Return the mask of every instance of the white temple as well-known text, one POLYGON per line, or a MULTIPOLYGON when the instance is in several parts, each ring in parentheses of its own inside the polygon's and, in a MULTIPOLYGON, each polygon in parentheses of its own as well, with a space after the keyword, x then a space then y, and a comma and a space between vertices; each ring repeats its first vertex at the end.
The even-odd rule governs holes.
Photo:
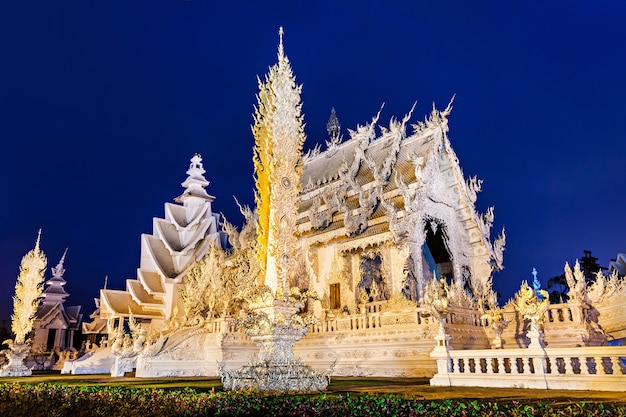
POLYGON ((64 265, 67 249, 57 265, 51 269, 52 275, 45 283, 46 288, 43 292, 43 297, 35 315, 33 344, 33 349, 44 351, 61 351, 74 347, 74 335, 79 330, 82 318, 81 306, 64 306, 65 300, 69 296, 64 287, 66 282, 63 276, 65 272, 64 265))
MULTIPOLYGON (((274 147, 286 146, 291 137, 272 136, 273 123, 301 127, 299 96, 288 106, 277 106, 271 118, 257 110, 254 130, 258 150, 254 160, 257 185, 257 209, 241 208, 247 223, 239 230, 213 213, 200 156, 193 156, 178 204, 165 203, 165 218, 155 218, 152 234, 142 235, 141 258, 136 278, 126 280, 126 290, 102 289, 94 322, 84 324, 84 332, 108 332, 108 342, 92 354, 68 364, 64 372, 85 373, 111 366, 112 376, 135 371, 137 376, 224 375, 254 361, 258 350, 249 336, 250 330, 290 321, 310 330, 294 347, 294 354, 320 372, 333 367, 332 375, 359 376, 432 376, 447 371, 448 352, 512 352, 534 346, 569 348, 599 346, 611 341, 623 345, 626 338, 626 285, 615 277, 600 277, 592 287, 583 286, 579 268, 565 269, 573 296, 567 304, 549 305, 544 300, 529 310, 521 307, 541 292, 521 291, 516 302, 499 307, 491 285, 493 271, 502 268, 505 235, 492 236, 493 207, 480 214, 474 206, 483 181, 464 175, 450 141, 448 121, 453 106, 433 110, 421 121, 411 122, 413 108, 401 119, 391 118, 387 125, 380 123, 381 111, 366 124, 355 127, 344 140, 334 108, 328 124, 329 139, 323 152, 319 146, 294 164, 293 169, 299 176, 299 186, 294 186, 293 177, 271 173, 265 177, 258 171, 274 147), (271 208, 272 186, 295 191, 296 217, 271 208), (274 310, 276 299, 304 303, 299 315, 284 317, 274 310), (261 322, 247 314, 265 307, 272 322, 261 322)), ((468 357, 460 361, 476 371, 476 362, 468 357)), ((296 89, 293 76, 284 82, 296 89)), ((270 98, 260 93, 260 106, 270 98)), ((479 369, 492 369, 479 359, 479 369)), ((452 383, 448 376, 434 380, 452 383)))
POLYGON ((447 117, 452 109, 449 105, 443 113, 435 109, 423 122, 408 126, 411 112, 401 120, 392 119, 387 127, 378 125, 379 114, 371 122, 350 132, 350 140, 343 142, 332 132, 327 151, 310 154, 305 161, 301 210, 299 218, 300 246, 307 259, 307 266, 314 288, 323 294, 331 312, 356 312, 358 303, 385 301, 399 295, 416 302, 421 300, 425 282, 434 278, 444 278, 451 284, 460 288, 472 288, 480 292, 489 289, 492 270, 501 268, 504 245, 504 233, 492 242, 490 235, 493 218, 493 207, 484 214, 477 213, 474 206, 481 182, 475 178, 465 179, 447 134, 448 128, 447 117))

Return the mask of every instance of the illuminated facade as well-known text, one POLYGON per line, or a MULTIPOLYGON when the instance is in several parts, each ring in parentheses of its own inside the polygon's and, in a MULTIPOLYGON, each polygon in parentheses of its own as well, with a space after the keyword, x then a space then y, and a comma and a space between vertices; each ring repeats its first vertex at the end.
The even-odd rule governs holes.
MULTIPOLYGON (((492 237, 493 207, 480 214, 474 206, 483 181, 464 175, 448 134, 452 102, 443 111, 435 108, 421 121, 411 122, 413 108, 401 119, 392 118, 387 126, 380 123, 380 111, 367 123, 349 131, 345 141, 334 109, 328 124, 329 139, 324 150, 318 146, 306 155, 300 154, 304 137, 299 90, 280 42, 277 63, 261 85, 254 117, 256 208, 240 207, 246 221, 240 230, 213 214, 199 155, 192 159, 184 194, 176 200, 183 205, 166 204, 165 219, 155 219, 153 235, 142 235, 141 263, 136 279, 128 280, 124 291, 101 290, 99 315, 84 328, 109 332, 108 349, 114 359, 112 374, 120 375, 133 370, 140 376, 221 375, 226 386, 242 376, 241 368, 262 361, 294 365, 296 356, 320 371, 331 369, 333 375, 368 376, 433 376, 437 365, 430 355, 436 338, 456 350, 518 347, 525 339, 525 318, 510 305, 499 308, 491 285, 492 271, 502 268, 505 239, 504 231, 492 237), (132 332, 125 335, 119 320, 128 317, 132 332)), ((581 327, 588 344, 603 342, 585 317, 570 323, 553 319, 553 333, 546 324, 543 342, 574 346, 581 341, 581 327), (560 332, 564 326, 576 326, 577 332, 560 332)), ((64 371, 80 373, 91 368, 88 358, 70 363, 64 371)))

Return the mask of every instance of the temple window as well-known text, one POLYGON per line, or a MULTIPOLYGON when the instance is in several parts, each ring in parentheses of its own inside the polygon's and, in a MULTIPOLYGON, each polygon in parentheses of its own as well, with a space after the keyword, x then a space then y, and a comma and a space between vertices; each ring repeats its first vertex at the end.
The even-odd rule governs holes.
POLYGON ((341 307, 340 286, 339 282, 334 284, 330 284, 330 309, 340 309, 341 307))

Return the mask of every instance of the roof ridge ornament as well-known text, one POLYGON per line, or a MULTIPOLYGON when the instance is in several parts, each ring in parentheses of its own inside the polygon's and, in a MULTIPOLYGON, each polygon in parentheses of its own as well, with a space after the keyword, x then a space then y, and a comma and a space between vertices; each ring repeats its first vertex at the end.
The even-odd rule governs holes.
POLYGON ((336 115, 336 111, 334 107, 332 107, 330 116, 326 126, 330 139, 330 140, 325 142, 328 149, 334 148, 339 145, 342 141, 341 126, 336 115))
POLYGON ((448 115, 450 115, 453 109, 453 103, 455 99, 456 95, 456 92, 451 98, 446 108, 441 112, 441 116, 445 119, 448 115))
POLYGON ((65 258, 68 250, 68 248, 66 248, 61 258, 56 266, 51 268, 51 271, 53 275, 53 277, 62 277, 65 272, 64 265, 65 258))
POLYGON ((188 170, 186 171, 187 177, 181 184, 184 189, 184 193, 175 199, 176 202, 182 203, 186 206, 189 204, 193 206, 197 205, 199 201, 213 201, 214 197, 209 195, 206 190, 206 187, 211 183, 203 176, 206 172, 203 167, 201 154, 195 153, 191 159, 188 170))

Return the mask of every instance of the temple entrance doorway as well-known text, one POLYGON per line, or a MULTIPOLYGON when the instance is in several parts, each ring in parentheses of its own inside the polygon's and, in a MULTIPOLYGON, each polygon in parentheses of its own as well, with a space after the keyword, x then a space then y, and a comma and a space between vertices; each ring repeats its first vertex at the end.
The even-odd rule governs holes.
POLYGON ((436 221, 430 220, 424 225, 426 237, 422 248, 424 271, 425 278, 445 279, 448 284, 452 283, 454 279, 454 270, 452 261, 452 257, 449 252, 447 242, 447 236, 444 225, 436 221))

